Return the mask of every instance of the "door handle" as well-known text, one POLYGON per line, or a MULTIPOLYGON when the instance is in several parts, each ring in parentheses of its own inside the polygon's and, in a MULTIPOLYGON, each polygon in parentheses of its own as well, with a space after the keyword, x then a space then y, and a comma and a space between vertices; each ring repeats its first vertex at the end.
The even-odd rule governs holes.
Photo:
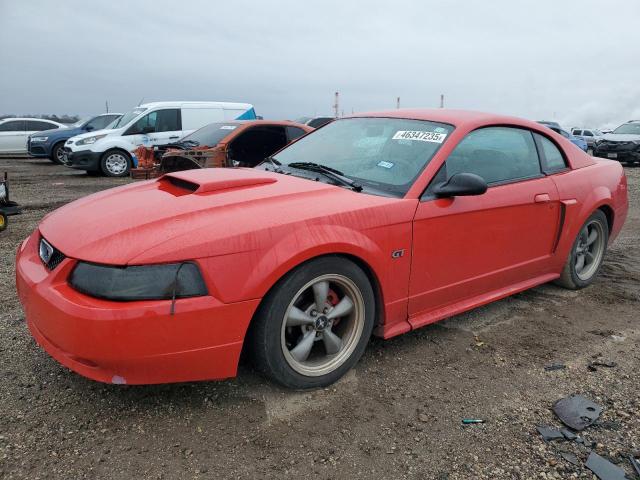
POLYGON ((181 137, 178 136, 173 136, 169 137, 169 139, 177 139, 181 137))
POLYGON ((551 201, 549 194, 545 193, 543 193, 535 195, 534 200, 535 203, 546 203, 551 201))

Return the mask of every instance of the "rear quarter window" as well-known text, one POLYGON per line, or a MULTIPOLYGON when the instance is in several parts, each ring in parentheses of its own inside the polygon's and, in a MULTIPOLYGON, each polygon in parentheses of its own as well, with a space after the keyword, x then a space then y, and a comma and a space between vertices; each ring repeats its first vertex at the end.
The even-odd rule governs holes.
POLYGON ((564 156, 557 146, 550 140, 542 135, 536 133, 535 136, 541 148, 545 163, 545 171, 550 172, 564 170, 567 166, 564 156))

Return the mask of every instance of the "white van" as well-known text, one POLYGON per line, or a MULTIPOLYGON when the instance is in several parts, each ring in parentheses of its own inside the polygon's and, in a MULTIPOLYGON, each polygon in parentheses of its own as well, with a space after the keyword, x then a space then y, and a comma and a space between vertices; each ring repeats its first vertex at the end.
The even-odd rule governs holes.
POLYGON ((249 120, 257 118, 252 104, 242 103, 212 102, 156 102, 141 105, 125 114, 107 129, 83 134, 70 138, 65 144, 63 161, 67 166, 89 172, 100 172, 108 176, 117 177, 127 176, 131 168, 137 167, 137 160, 133 151, 141 145, 148 146, 160 145, 175 142, 184 136, 210 123, 232 120, 249 120))

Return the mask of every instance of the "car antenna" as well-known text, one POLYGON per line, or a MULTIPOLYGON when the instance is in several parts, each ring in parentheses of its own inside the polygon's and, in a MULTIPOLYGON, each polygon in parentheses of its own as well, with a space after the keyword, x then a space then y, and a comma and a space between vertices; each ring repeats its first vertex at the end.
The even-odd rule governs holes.
POLYGON ((140 106, 144 100, 144 97, 142 97, 139 102, 137 106, 140 106))

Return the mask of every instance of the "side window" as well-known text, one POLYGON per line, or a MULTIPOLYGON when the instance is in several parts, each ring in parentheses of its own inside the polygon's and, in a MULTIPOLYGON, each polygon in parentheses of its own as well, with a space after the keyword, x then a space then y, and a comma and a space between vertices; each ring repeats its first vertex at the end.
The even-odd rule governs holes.
POLYGON ((592 137, 593 137, 593 133, 591 131, 585 130, 583 132, 583 136, 592 137))
POLYGON ((156 132, 164 132, 177 131, 181 130, 180 119, 180 109, 165 109, 157 112, 156 132))
POLYGON ((286 128, 288 140, 290 142, 302 136, 306 133, 303 129, 296 127, 287 126, 286 128))
POLYGON ((580 130, 572 130, 572 134, 576 136, 580 136, 582 135, 582 131, 580 130))
POLYGON ((155 132, 158 111, 154 111, 145 115, 139 119, 126 131, 125 135, 133 135, 147 133, 151 133, 155 132))
POLYGON ((152 133, 173 131, 177 131, 181 130, 180 121, 180 109, 165 109, 151 112, 141 118, 132 125, 124 135, 130 135, 148 133, 152 133))
POLYGON ((552 172, 562 170, 566 168, 566 163, 563 155, 556 145, 552 141, 545 137, 536 133, 535 135, 541 147, 545 162, 545 170, 548 172, 552 172))
POLYGON ((55 124, 49 123, 48 122, 36 121, 26 121, 27 125, 26 127, 27 131, 40 131, 54 129, 60 128, 55 124))
POLYGON ((0 125, 0 131, 4 132, 21 131, 25 131, 25 121, 19 120, 15 120, 13 121, 9 121, 0 125))
POLYGON ((531 132, 525 129, 510 127, 487 127, 473 131, 458 144, 445 162, 447 179, 457 173, 473 173, 482 177, 488 184, 505 182, 535 177, 541 174, 540 164, 534 140, 531 132))

